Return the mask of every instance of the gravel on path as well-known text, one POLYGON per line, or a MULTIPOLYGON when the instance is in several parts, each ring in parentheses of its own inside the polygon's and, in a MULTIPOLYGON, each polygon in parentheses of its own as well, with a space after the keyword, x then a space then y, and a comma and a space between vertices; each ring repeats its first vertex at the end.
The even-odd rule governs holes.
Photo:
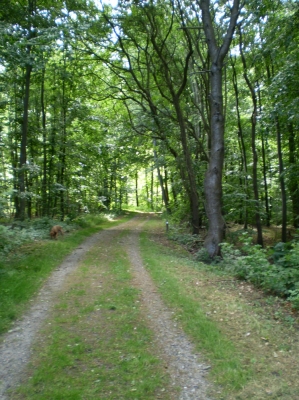
POLYGON ((168 371, 171 377, 172 385, 180 388, 179 400, 208 400, 207 392, 209 385, 205 377, 209 368, 201 359, 200 355, 196 353, 193 345, 185 334, 177 325, 173 318, 172 312, 166 307, 157 291, 157 288, 143 264, 138 246, 138 240, 139 234, 142 230, 142 223, 127 236, 127 249, 134 272, 134 281, 136 285, 141 291, 142 305, 146 314, 150 326, 155 333, 155 339, 161 355, 168 363, 168 371))
POLYGON ((21 381, 22 373, 30 359, 32 346, 43 323, 53 307, 55 296, 63 285, 64 280, 68 274, 73 273, 88 250, 102 240, 103 235, 111 235, 111 241, 122 230, 126 230, 127 234, 122 239, 130 259, 134 278, 132 283, 140 289, 142 307, 149 325, 153 331, 158 348, 158 352, 167 364, 167 369, 172 381, 172 386, 180 388, 178 400, 209 400, 207 393, 209 385, 206 380, 205 376, 209 367, 203 363, 185 334, 176 324, 172 317, 172 312, 164 305, 150 276, 143 265, 138 245, 138 238, 145 219, 140 217, 121 224, 119 226, 102 231, 92 236, 85 241, 73 252, 63 262, 52 274, 33 300, 30 308, 8 333, 2 337, 3 341, 0 345, 0 400, 8 400, 7 390, 16 387, 21 381))

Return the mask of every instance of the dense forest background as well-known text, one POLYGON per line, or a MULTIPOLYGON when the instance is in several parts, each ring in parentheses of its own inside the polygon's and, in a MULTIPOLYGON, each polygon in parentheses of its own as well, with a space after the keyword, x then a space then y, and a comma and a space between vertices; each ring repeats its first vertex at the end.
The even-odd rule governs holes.
POLYGON ((166 210, 178 221, 188 221, 192 233, 197 234, 202 226, 208 226, 209 230, 205 245, 211 257, 218 254, 228 221, 257 229, 257 242, 263 246, 262 226, 276 225, 281 227, 281 241, 287 241, 287 226, 299 227, 299 94, 298 90, 299 58, 299 3, 291 0, 208 1, 204 0, 120 1, 115 6, 91 0, 2 0, 0 6, 0 212, 3 219, 23 220, 46 216, 62 220, 74 218, 83 211, 92 213, 105 209, 119 210, 129 207, 155 211, 166 210))

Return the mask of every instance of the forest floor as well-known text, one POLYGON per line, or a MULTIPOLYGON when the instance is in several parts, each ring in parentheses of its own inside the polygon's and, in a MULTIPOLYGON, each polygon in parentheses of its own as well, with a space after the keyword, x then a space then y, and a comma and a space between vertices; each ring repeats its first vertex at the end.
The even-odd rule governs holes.
MULTIPOLYGON (((147 226, 149 216, 141 215, 127 222, 95 234, 79 246, 52 274, 31 304, 30 308, 8 333, 1 338, 0 353, 0 399, 45 399, 49 398, 66 399, 171 399, 190 400, 227 399, 273 399, 294 400, 299 399, 299 385, 298 381, 299 363, 297 355, 299 350, 298 321, 296 315, 277 299, 269 298, 245 283, 204 272, 190 267, 183 259, 168 262, 170 268, 174 268, 182 287, 187 288, 188 295, 199 302, 206 316, 219 326, 219 330, 236 346, 236 353, 241 354, 244 367, 254 371, 252 377, 244 387, 237 390, 223 391, 213 372, 213 362, 208 353, 201 353, 196 342, 186 331, 177 314, 183 312, 167 305, 159 293, 161 284, 155 283, 146 268, 139 242, 140 234, 146 230, 149 237, 148 246, 155 242, 158 246, 162 246, 169 257, 177 251, 176 245, 168 241, 161 227, 152 231, 147 226), (43 393, 43 382, 31 382, 36 370, 45 361, 45 349, 54 336, 54 330, 66 326, 71 335, 77 338, 84 337, 84 343, 89 343, 88 352, 92 353, 94 347, 99 340, 104 343, 115 334, 109 320, 121 307, 117 305, 117 291, 114 287, 116 279, 110 279, 107 274, 107 265, 113 261, 116 249, 128 259, 127 269, 130 273, 130 288, 138 291, 138 299, 135 303, 140 312, 138 323, 146 325, 153 332, 147 349, 158 359, 163 373, 162 383, 150 397, 139 397, 131 387, 131 395, 117 394, 112 390, 99 394, 101 390, 70 396, 51 396, 43 393), (95 303, 95 299, 102 290, 107 301, 108 286, 111 298, 109 310, 105 310, 95 303), (80 298, 70 300, 74 291, 80 298), (78 305, 85 312, 78 316, 78 305), (86 268, 87 258, 91 260, 86 268)), ((75 367, 62 369, 66 375, 85 373, 86 367, 81 360, 75 367)), ((137 322, 134 330, 139 331, 137 322)), ((106 370, 113 367, 105 365, 106 370)), ((134 381, 134 376, 129 378, 134 381)))

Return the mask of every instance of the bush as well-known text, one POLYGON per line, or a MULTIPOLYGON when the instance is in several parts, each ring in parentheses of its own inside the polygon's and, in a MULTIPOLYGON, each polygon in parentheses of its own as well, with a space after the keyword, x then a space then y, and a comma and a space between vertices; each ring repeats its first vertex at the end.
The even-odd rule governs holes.
MULTIPOLYGON (((50 239, 49 231, 52 226, 58 224, 58 222, 53 220, 49 218, 42 218, 38 219, 31 220, 19 222, 21 221, 14 222, 11 226, 0 225, 0 258, 6 257, 10 253, 21 247, 23 244, 32 242, 33 241, 41 240, 50 239)), ((65 223, 59 223, 62 226, 64 230, 68 230, 71 228, 65 223)))
POLYGON ((109 214, 101 214, 103 213, 95 215, 93 214, 85 214, 78 217, 73 220, 72 221, 73 224, 75 224, 81 228, 85 228, 91 226, 96 226, 100 224, 101 222, 106 220, 107 219, 111 218, 113 217, 109 214))
POLYGON ((182 232, 178 229, 177 230, 173 229, 172 228, 168 235, 168 237, 172 240, 177 242, 184 246, 184 247, 190 251, 197 249, 200 245, 202 241, 201 237, 198 235, 194 235, 182 232))
POLYGON ((41 230, 48 229, 48 230, 54 225, 58 223, 54 221, 50 218, 48 217, 44 217, 42 218, 38 218, 40 219, 33 220, 32 224, 32 228, 33 227, 38 230, 40 229, 41 230))
POLYGON ((21 246, 22 244, 41 238, 43 235, 31 226, 24 228, 20 229, 17 227, 11 228, 13 227, 0 226, 0 255, 6 255, 14 249, 21 246))
POLYGON ((299 287, 298 289, 292 290, 289 291, 289 296, 288 298, 294 307, 294 308, 299 309, 299 287))
POLYGON ((257 245, 252 245, 252 238, 243 233, 241 240, 242 246, 240 250, 235 248, 232 244, 225 243, 221 244, 222 258, 219 264, 220 268, 232 274, 240 279, 246 280, 265 290, 282 296, 290 300, 294 307, 299 308, 299 243, 287 244, 279 243, 271 250, 271 258, 268 251, 257 245))
POLYGON ((203 246, 195 255, 196 262, 197 261, 198 261, 206 263, 210 263, 212 262, 208 252, 203 246))

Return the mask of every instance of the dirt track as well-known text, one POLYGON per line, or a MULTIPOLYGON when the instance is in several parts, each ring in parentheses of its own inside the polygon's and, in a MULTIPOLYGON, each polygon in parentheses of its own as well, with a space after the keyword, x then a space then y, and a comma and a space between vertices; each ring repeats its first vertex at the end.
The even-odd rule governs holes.
POLYGON ((184 333, 176 325, 172 318, 171 312, 162 302, 154 284, 142 263, 138 245, 138 236, 146 219, 140 217, 122 224, 115 228, 108 229, 92 236, 79 246, 53 273, 45 284, 36 298, 32 300, 32 305, 26 314, 15 324, 13 329, 5 336, 0 348, 0 400, 10 399, 5 392, 10 388, 16 387, 22 378, 22 374, 30 358, 32 345, 47 316, 53 307, 55 296, 61 289, 67 276, 71 274, 75 274, 81 260, 91 247, 100 244, 106 246, 113 246, 119 233, 125 230, 127 234, 122 237, 122 241, 129 256, 133 275, 133 284, 141 290, 142 308, 149 325, 155 333, 155 340, 159 349, 159 353, 167 364, 169 373, 172 381, 172 385, 180 388, 179 400, 209 400, 206 393, 208 385, 204 377, 209 367, 200 361, 200 356, 194 352, 192 345, 184 333))

